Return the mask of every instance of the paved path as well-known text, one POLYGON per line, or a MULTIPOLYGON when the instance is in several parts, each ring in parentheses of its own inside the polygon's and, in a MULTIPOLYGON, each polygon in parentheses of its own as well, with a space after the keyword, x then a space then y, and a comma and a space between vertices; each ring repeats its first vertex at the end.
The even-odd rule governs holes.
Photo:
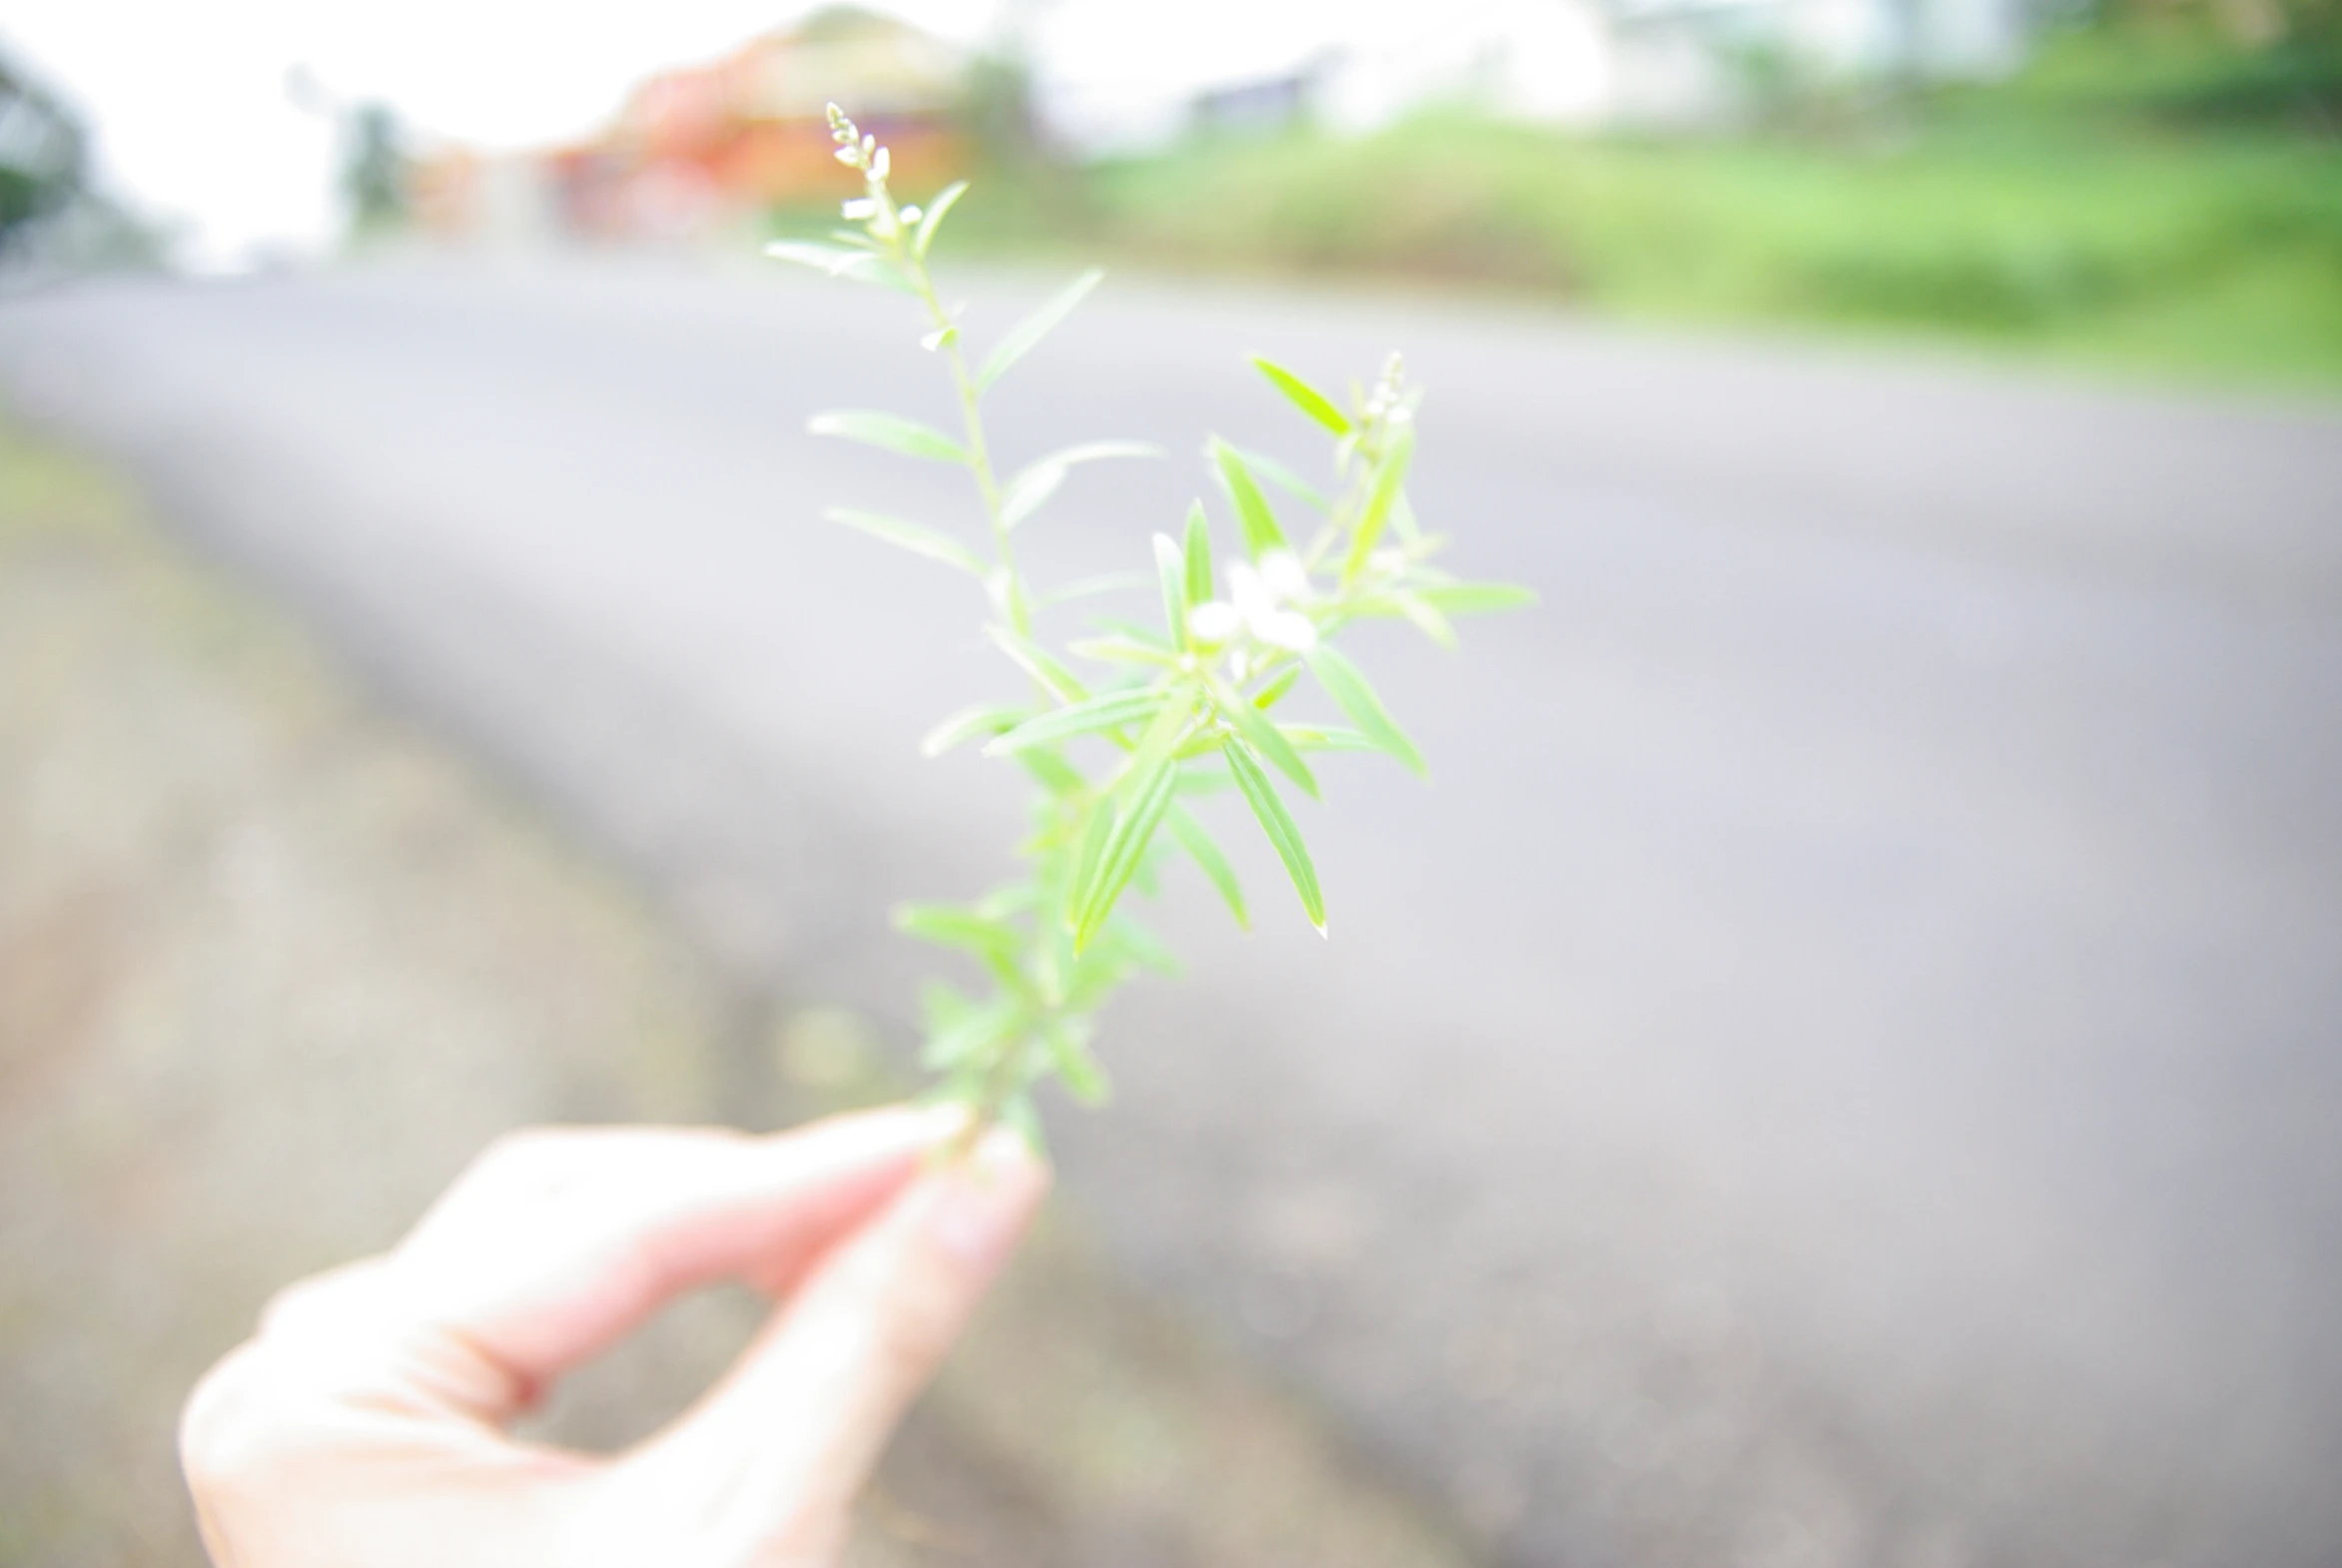
MULTIPOLYGON (((1253 346, 1335 378, 1402 346, 1432 391, 1417 500, 1469 571, 1535 583, 1543 611, 1475 628, 1460 658, 1369 636, 1362 651, 1437 769, 1432 790, 1367 758, 1336 769, 1312 827, 1333 911, 1330 944, 1288 918, 1239 940, 1183 885, 1164 919, 1197 975, 1130 999, 1111 1032, 1122 1099, 1106 1116, 1058 1119, 1071 1192, 1130 1270, 1253 1346, 1519 1562, 1639 1564, 2327 1563, 2342 1526, 2342 416, 2063 389, 1979 372, 1631 337, 1491 310, 1112 288, 1003 389, 999 428, 1012 454, 1088 435, 1139 434, 1188 454, 1206 427, 1290 453, 1302 434, 1239 366, 1253 346)), ((814 519, 840 498, 952 516, 947 475, 798 434, 818 405, 945 407, 890 299, 798 280, 610 264, 545 272, 434 267, 316 280, 90 289, 0 307, 0 375, 19 399, 129 457, 189 524, 293 593, 382 678, 500 756, 648 872, 719 950, 783 986, 899 1019, 922 958, 883 933, 890 900, 978 887, 1013 820, 1006 781, 972 758, 920 764, 910 742, 934 716, 1001 684, 959 582, 814 519)), ((1199 483, 1187 460, 1083 473, 1033 536, 1045 572, 1126 565, 1199 483)), ((978 279, 979 319, 1002 322, 1031 289, 978 279)), ((1272 869, 1250 857, 1256 900, 1281 915, 1272 869)))

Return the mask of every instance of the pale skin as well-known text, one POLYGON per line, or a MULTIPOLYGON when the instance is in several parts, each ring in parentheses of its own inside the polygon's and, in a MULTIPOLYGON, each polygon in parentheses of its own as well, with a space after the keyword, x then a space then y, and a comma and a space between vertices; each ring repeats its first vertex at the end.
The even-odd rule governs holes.
POLYGON ((484 1153, 394 1249, 295 1284, 269 1305, 257 1334, 217 1364, 190 1396, 180 1446, 207 1547, 219 1568, 465 1568, 768 1567, 834 1564, 844 1549, 854 1504, 899 1417, 929 1379, 1030 1220, 1049 1183, 1046 1169, 1015 1136, 998 1130, 962 1154, 965 1112, 894 1109, 833 1120, 774 1137, 669 1128, 548 1130, 509 1136, 484 1153), (720 1381, 671 1425, 623 1454, 592 1455, 515 1440, 508 1427, 564 1373, 596 1356, 678 1294, 724 1278, 748 1279, 776 1299, 769 1322, 720 1381))

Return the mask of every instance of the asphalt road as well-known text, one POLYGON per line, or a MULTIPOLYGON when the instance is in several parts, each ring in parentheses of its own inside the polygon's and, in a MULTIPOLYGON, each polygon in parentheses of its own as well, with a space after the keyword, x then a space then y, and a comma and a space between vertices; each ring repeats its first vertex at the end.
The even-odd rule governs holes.
MULTIPOLYGON (((1416 502, 1466 572, 1535 584, 1540 611, 1474 626, 1456 657, 1375 627, 1358 650, 1435 765, 1430 787, 1373 758, 1336 758, 1309 826, 1329 893, 1331 941, 1309 934, 1262 853, 1242 861, 1267 930, 1240 939, 1193 884, 1170 888, 1163 923, 1194 968, 1124 1003, 1106 1045, 1121 1097, 1105 1115, 1053 1114, 1071 1197, 1126 1268, 1252 1348, 1514 1562, 1653 1565, 2331 1564, 2342 1544, 2342 413, 2063 387, 1985 369, 1628 335, 1492 308, 1112 286, 1001 389, 997 434, 1012 456, 1095 435, 1154 438, 1174 460, 1085 469, 1029 534, 1045 575, 1129 566, 1199 488, 1204 430, 1307 459, 1309 435, 1240 365, 1254 347, 1335 381, 1401 347, 1430 388, 1416 502)), ((808 411, 837 403, 948 413, 898 299, 796 277, 617 262, 406 267, 318 279, 96 287, 0 305, 0 376, 18 402, 128 459, 197 535, 269 579, 406 700, 486 749, 657 884, 725 958, 802 999, 850 1002, 903 1026, 924 956, 885 932, 889 902, 982 887, 1017 821, 1005 769, 913 751, 930 721, 1014 679, 972 634, 978 607, 962 580, 816 519, 838 500, 964 519, 952 474, 800 434, 808 411)), ((1004 324, 1034 286, 974 279, 979 323, 1004 324)))

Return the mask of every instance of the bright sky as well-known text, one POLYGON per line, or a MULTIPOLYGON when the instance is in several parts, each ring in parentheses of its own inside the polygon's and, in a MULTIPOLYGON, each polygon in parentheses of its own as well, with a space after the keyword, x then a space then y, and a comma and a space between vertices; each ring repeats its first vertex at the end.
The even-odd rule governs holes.
MULTIPOLYGON (((286 74, 299 65, 334 96, 388 101, 410 127, 479 147, 518 147, 576 136, 604 122, 632 83, 654 69, 710 58, 811 8, 801 0, 650 0, 646 3, 581 5, 575 0, 15 0, 0 27, 0 43, 67 97, 95 129, 102 179, 144 214, 182 227, 185 253, 198 263, 226 267, 268 252, 314 252, 338 233, 334 131, 324 119, 295 105, 286 74)), ((1420 0, 1181 0, 1176 6, 1122 0, 1026 0, 1046 84, 1074 114, 1170 103, 1197 87, 1275 71, 1329 44, 1394 44, 1426 27, 1420 0)), ((880 0, 884 8, 947 36, 974 43, 998 26, 1004 0, 880 0)), ((1447 0, 1439 18, 1492 5, 1500 0, 1447 0)))

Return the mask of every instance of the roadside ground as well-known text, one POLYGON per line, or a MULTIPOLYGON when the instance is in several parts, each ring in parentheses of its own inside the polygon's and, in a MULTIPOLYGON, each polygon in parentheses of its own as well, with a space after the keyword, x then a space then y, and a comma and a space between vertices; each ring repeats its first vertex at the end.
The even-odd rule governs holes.
MULTIPOLYGON (((482 1144, 504 1128, 537 1121, 678 1120, 774 1126, 898 1092, 854 1017, 731 992, 641 907, 629 886, 440 744, 354 687, 295 625, 181 549, 103 469, 0 422, 0 1565, 181 1565, 201 1562, 171 1448, 178 1405, 201 1368, 245 1333, 266 1295, 292 1277, 390 1242, 482 1144)), ((1342 1565, 1437 1568, 1469 1560, 1445 1526, 1346 1454, 1306 1410, 1207 1339, 1117 1285, 1062 1216, 1051 1216, 887 1459, 855 1548, 858 1564, 1342 1565)), ((559 1395, 541 1423, 549 1435, 592 1445, 620 1444, 680 1406, 750 1332, 759 1304, 720 1292, 683 1304, 559 1395)))

